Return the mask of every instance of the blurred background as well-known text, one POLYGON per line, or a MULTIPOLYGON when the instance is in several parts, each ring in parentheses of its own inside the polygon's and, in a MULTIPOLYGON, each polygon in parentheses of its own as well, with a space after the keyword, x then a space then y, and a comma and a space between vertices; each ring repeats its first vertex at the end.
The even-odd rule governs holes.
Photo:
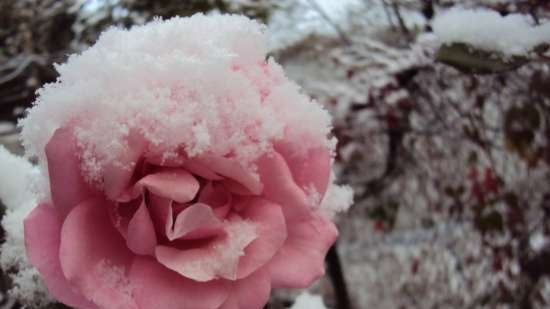
MULTIPOLYGON (((311 288, 311 292, 322 296, 328 307, 333 309, 490 308, 550 308, 550 64, 543 48, 538 57, 521 60, 522 65, 504 66, 490 57, 476 56, 483 69, 459 65, 460 70, 435 60, 439 45, 431 30, 431 21, 444 10, 456 6, 489 8, 502 14, 519 13, 529 15, 534 25, 550 16, 550 2, 545 0, 506 1, 502 0, 457 1, 443 0, 190 0, 183 1, 152 0, 0 0, 0 144, 21 155, 16 122, 33 102, 36 88, 57 78, 53 63, 64 62, 69 54, 81 51, 94 42, 102 31, 111 26, 128 27, 146 22, 156 17, 187 16, 199 12, 216 12, 244 14, 266 23, 271 35, 271 56, 284 66, 288 76, 302 86, 305 92, 325 106, 334 116, 334 131, 339 140, 337 151, 337 173, 341 182, 350 184, 355 189, 355 203, 349 211, 338 218, 341 236, 327 257, 328 275, 311 288), (474 75, 473 71, 487 73, 474 75)), ((282 309, 291 306, 298 291, 275 291, 267 308, 282 309)), ((5 292, 10 286, 9 269, 0 281, 0 308, 23 308, 5 292)), ((47 308, 67 308, 56 304, 47 308)))

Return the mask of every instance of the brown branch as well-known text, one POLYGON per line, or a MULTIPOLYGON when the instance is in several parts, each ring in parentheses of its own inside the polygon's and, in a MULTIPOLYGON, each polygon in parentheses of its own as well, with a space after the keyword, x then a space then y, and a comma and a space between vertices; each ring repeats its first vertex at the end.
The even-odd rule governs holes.
POLYGON ((410 32, 405 23, 401 15, 397 1, 393 0, 391 5, 395 15, 396 15, 401 32, 408 38, 410 38, 410 32))
POLYGON ((337 244, 334 244, 329 250, 326 258, 326 262, 328 267, 329 276, 331 280, 334 289, 336 301, 336 305, 335 309, 352 309, 351 303, 341 264, 337 249, 337 244))

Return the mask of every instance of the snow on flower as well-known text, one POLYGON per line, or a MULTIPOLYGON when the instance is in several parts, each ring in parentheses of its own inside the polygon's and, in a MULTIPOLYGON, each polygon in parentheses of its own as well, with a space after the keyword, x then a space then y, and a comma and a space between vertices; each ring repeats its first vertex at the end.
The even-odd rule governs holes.
POLYGON ((545 22, 537 26, 532 25, 529 20, 529 16, 518 14, 510 14, 502 17, 498 12, 486 9, 475 9, 453 8, 437 16, 433 23, 433 28, 434 32, 443 43, 466 43, 478 48, 488 51, 496 51, 510 56, 519 55, 524 55, 540 44, 546 43, 550 43, 550 23, 545 22))
POLYGON ((243 17, 231 16, 218 16, 214 19, 200 15, 189 18, 176 18, 166 22, 158 20, 141 27, 135 27, 131 30, 115 29, 105 32, 94 46, 81 54, 70 57, 67 63, 56 66, 60 76, 57 82, 46 86, 39 91, 39 97, 29 116, 22 121, 23 129, 22 136, 29 154, 44 158, 44 148, 56 129, 71 121, 76 121, 78 144, 83 147, 87 177, 96 178, 108 164, 127 164, 120 158, 128 149, 128 134, 137 130, 165 160, 183 147, 188 155, 195 156, 206 153, 221 156, 233 156, 241 162, 251 162, 270 150, 273 140, 285 138, 297 141, 308 135, 312 141, 328 144, 327 136, 331 130, 330 115, 302 93, 294 83, 286 79, 281 67, 271 59, 265 60, 267 52, 264 27, 243 17))
POLYGON ((325 254, 338 234, 330 218, 334 212, 346 209, 351 203, 351 188, 337 186, 332 171, 335 140, 331 135, 331 119, 326 110, 303 94, 297 85, 286 78, 281 67, 271 59, 267 59, 267 37, 265 27, 245 17, 226 15, 198 16, 160 20, 126 30, 113 28, 102 34, 94 46, 56 67, 60 75, 57 82, 43 87, 35 104, 21 124, 23 141, 28 155, 39 158, 38 178, 50 180, 46 195, 35 200, 38 205, 25 219, 25 240, 28 258, 42 276, 52 296, 70 306, 107 309, 182 308, 203 309, 262 308, 268 300, 271 287, 305 288, 323 275, 325 254))

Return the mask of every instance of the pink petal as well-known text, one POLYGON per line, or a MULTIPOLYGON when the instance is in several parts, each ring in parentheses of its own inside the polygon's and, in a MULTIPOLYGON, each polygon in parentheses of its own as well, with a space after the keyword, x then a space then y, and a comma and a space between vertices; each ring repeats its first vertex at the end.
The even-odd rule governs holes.
POLYGON ((231 202, 232 198, 231 193, 227 190, 225 186, 216 182, 208 182, 201 190, 198 201, 201 203, 207 204, 211 207, 218 218, 223 219, 228 213, 231 208, 231 202))
POLYGON ((27 255, 31 263, 37 268, 45 282, 51 295, 61 302, 69 306, 87 309, 98 308, 74 289, 64 276, 60 265, 59 254, 61 222, 54 208, 50 205, 44 204, 40 204, 27 216, 24 222, 25 242, 27 255))
POLYGON ((189 239, 196 239, 205 238, 223 233, 222 227, 222 223, 214 213, 212 209, 208 205, 200 203, 192 204, 178 214, 172 229, 167 231, 168 240, 173 240, 178 238, 189 239))
POLYGON ((108 213, 114 226, 126 240, 128 232, 128 227, 131 220, 143 202, 142 198, 138 199, 131 200, 128 202, 119 202, 111 204, 114 207, 107 207, 108 213))
POLYGON ((76 144, 73 131, 66 128, 61 128, 56 130, 52 137, 46 146, 45 151, 48 164, 48 170, 50 181, 51 194, 53 203, 63 219, 78 203, 91 197, 100 195, 100 193, 89 185, 84 179, 81 173, 81 165, 78 156, 80 152, 76 144))
POLYGON ((224 303, 219 309, 261 309, 266 305, 269 299, 271 288, 270 275, 268 270, 264 269, 260 269, 247 277, 236 281, 232 284, 228 299, 224 303))
POLYGON ((195 159, 189 159, 184 161, 181 165, 181 167, 187 170, 193 174, 201 177, 208 180, 221 180, 225 177, 218 175, 209 168, 206 166, 202 164, 195 159))
POLYGON ((309 286, 324 274, 324 259, 329 248, 335 242, 337 235, 337 230, 332 222, 316 214, 312 214, 310 218, 301 222, 294 222, 288 225, 288 238, 283 246, 270 262, 269 266, 271 271, 272 283, 274 287, 294 288, 304 288, 309 286))
POLYGON ((154 194, 149 194, 149 208, 150 214, 153 220, 156 232, 158 237, 164 237, 165 240, 168 240, 168 232, 172 227, 173 221, 172 206, 173 202, 166 198, 157 196, 154 194))
POLYGON ((202 165, 207 166, 212 170, 218 174, 232 179, 238 182, 244 186, 250 191, 254 194, 259 194, 262 190, 262 184, 254 173, 245 169, 241 164, 234 160, 226 158, 220 157, 209 156, 205 156, 197 159, 202 165))
POLYGON ((202 283, 187 279, 174 272, 167 269, 150 258, 141 257, 137 257, 132 265, 130 273, 130 280, 134 289, 134 293, 136 301, 141 309, 151 309, 155 308, 164 309, 216 309, 227 299, 229 288, 229 282, 225 280, 215 280, 202 283))
POLYGON ((256 237, 256 227, 253 223, 240 219, 236 218, 232 220, 224 222, 224 230, 226 235, 216 237, 207 244, 196 248, 187 248, 184 250, 166 246, 157 246, 155 253, 157 260, 166 267, 188 278, 198 281, 203 282, 219 278, 223 278, 233 280, 237 279, 237 272, 239 260, 243 253, 243 251, 256 237))
POLYGON ((198 191, 200 186, 198 181, 188 172, 182 169, 177 169, 165 169, 164 171, 147 175, 136 183, 135 190, 141 191, 143 188, 147 188, 151 193, 182 203, 190 201, 194 198, 198 191))
POLYGON ((64 222, 61 230, 60 259, 61 267, 66 278, 80 290, 86 297, 90 299, 101 308, 108 309, 138 309, 132 297, 129 282, 126 276, 127 271, 132 262, 133 256, 127 248, 124 240, 112 225, 105 207, 113 207, 107 201, 100 199, 92 199, 81 203, 71 211, 64 222))
POLYGON ((203 186, 200 193, 198 201, 202 203, 207 204, 214 208, 226 205, 230 202, 231 196, 230 192, 222 185, 216 182, 210 182, 203 186))
POLYGON ((248 245, 244 251, 244 255, 240 258, 237 275, 237 278, 243 278, 248 276, 271 260, 271 259, 283 245, 287 237, 285 219, 280 206, 271 202, 259 199, 252 199, 249 204, 244 207, 244 211, 239 214, 245 219, 247 219, 255 223, 256 227, 257 238, 248 245))
POLYGON ((132 177, 140 159, 146 147, 146 141, 139 133, 131 132, 128 136, 127 140, 128 144, 128 148, 121 157, 117 158, 117 163, 106 166, 103 174, 104 190, 106 195, 112 200, 123 201, 125 202, 134 197, 128 197, 128 190, 132 183, 132 177))
POLYGON ((287 224, 295 220, 309 216, 312 210, 308 202, 307 197, 304 192, 294 181, 291 172, 282 156, 277 151, 261 157, 258 163, 258 169, 261 180, 264 186, 262 196, 271 201, 280 205, 286 218, 287 224))
POLYGON ((137 254, 146 255, 153 255, 155 246, 156 246, 157 242, 154 225, 146 205, 143 201, 128 224, 127 237, 126 241, 128 248, 137 254))
POLYGON ((244 186, 236 181, 235 181, 231 179, 225 179, 219 182, 225 186, 229 191, 235 194, 247 196, 250 196, 255 195, 249 190, 244 186))
POLYGON ((331 157, 330 153, 326 147, 318 147, 307 150, 307 153, 303 154, 298 150, 294 150, 290 144, 279 144, 276 150, 284 157, 287 164, 292 173, 294 179, 297 185, 303 189, 313 186, 321 198, 324 196, 328 186, 331 168, 331 157))

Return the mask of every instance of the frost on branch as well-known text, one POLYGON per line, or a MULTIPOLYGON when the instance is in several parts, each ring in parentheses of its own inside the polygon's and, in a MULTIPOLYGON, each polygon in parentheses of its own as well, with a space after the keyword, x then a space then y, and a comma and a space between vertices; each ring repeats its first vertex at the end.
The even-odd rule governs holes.
POLYGON ((531 25, 529 16, 520 14, 510 14, 502 17, 498 12, 485 9, 469 10, 461 8, 453 8, 436 17, 433 23, 434 32, 443 44, 437 54, 437 60, 455 67, 463 71, 473 73, 496 73, 511 70, 523 65, 529 61, 529 55, 538 49, 544 48, 550 41, 550 23, 546 20, 540 25, 531 25))
POLYGON ((501 16, 498 12, 486 9, 468 10, 460 8, 454 8, 440 15, 434 20, 433 25, 434 32, 443 43, 465 43, 481 50, 499 52, 508 56, 518 56, 527 54, 537 46, 541 44, 550 42, 550 23, 547 22, 537 26, 531 24, 528 16, 520 14, 510 14, 506 16, 501 16))
MULTIPOLYGON (((432 308, 444 304, 445 308, 507 307, 512 303, 521 301, 526 277, 522 264, 536 264, 543 252, 540 238, 544 214, 542 205, 548 205, 548 152, 548 64, 531 62, 514 71, 488 75, 468 75, 433 61, 440 44, 429 30, 418 32, 413 39, 391 40, 396 37, 395 14, 386 15, 382 3, 373 1, 361 8, 353 8, 350 17, 338 24, 352 44, 345 45, 334 31, 318 37, 305 33, 301 40, 279 53, 287 73, 328 108, 334 116, 335 130, 340 142, 337 149, 337 175, 351 185, 356 192, 354 205, 342 220, 338 246, 351 299, 357 308, 432 308), (530 231, 536 231, 532 251, 518 248, 519 240, 529 235, 530 231), (379 20, 367 15, 378 12, 379 20)), ((433 24, 430 16, 419 20, 412 5, 401 4, 400 13, 409 30, 413 33, 412 21, 417 22, 417 30, 433 24)), ((532 288, 546 299, 532 308, 548 308, 548 279, 532 288)), ((409 1, 416 4, 432 3, 436 19, 452 1, 409 1)), ((476 7, 482 2, 489 8, 506 10, 492 1, 460 1, 476 7)), ((536 14, 543 25, 549 12, 540 8, 536 14)), ((506 11, 527 13, 510 4, 506 11)), ((300 29, 301 20, 297 19, 293 28, 300 29)), ((493 51, 482 51, 492 56, 493 51)))

